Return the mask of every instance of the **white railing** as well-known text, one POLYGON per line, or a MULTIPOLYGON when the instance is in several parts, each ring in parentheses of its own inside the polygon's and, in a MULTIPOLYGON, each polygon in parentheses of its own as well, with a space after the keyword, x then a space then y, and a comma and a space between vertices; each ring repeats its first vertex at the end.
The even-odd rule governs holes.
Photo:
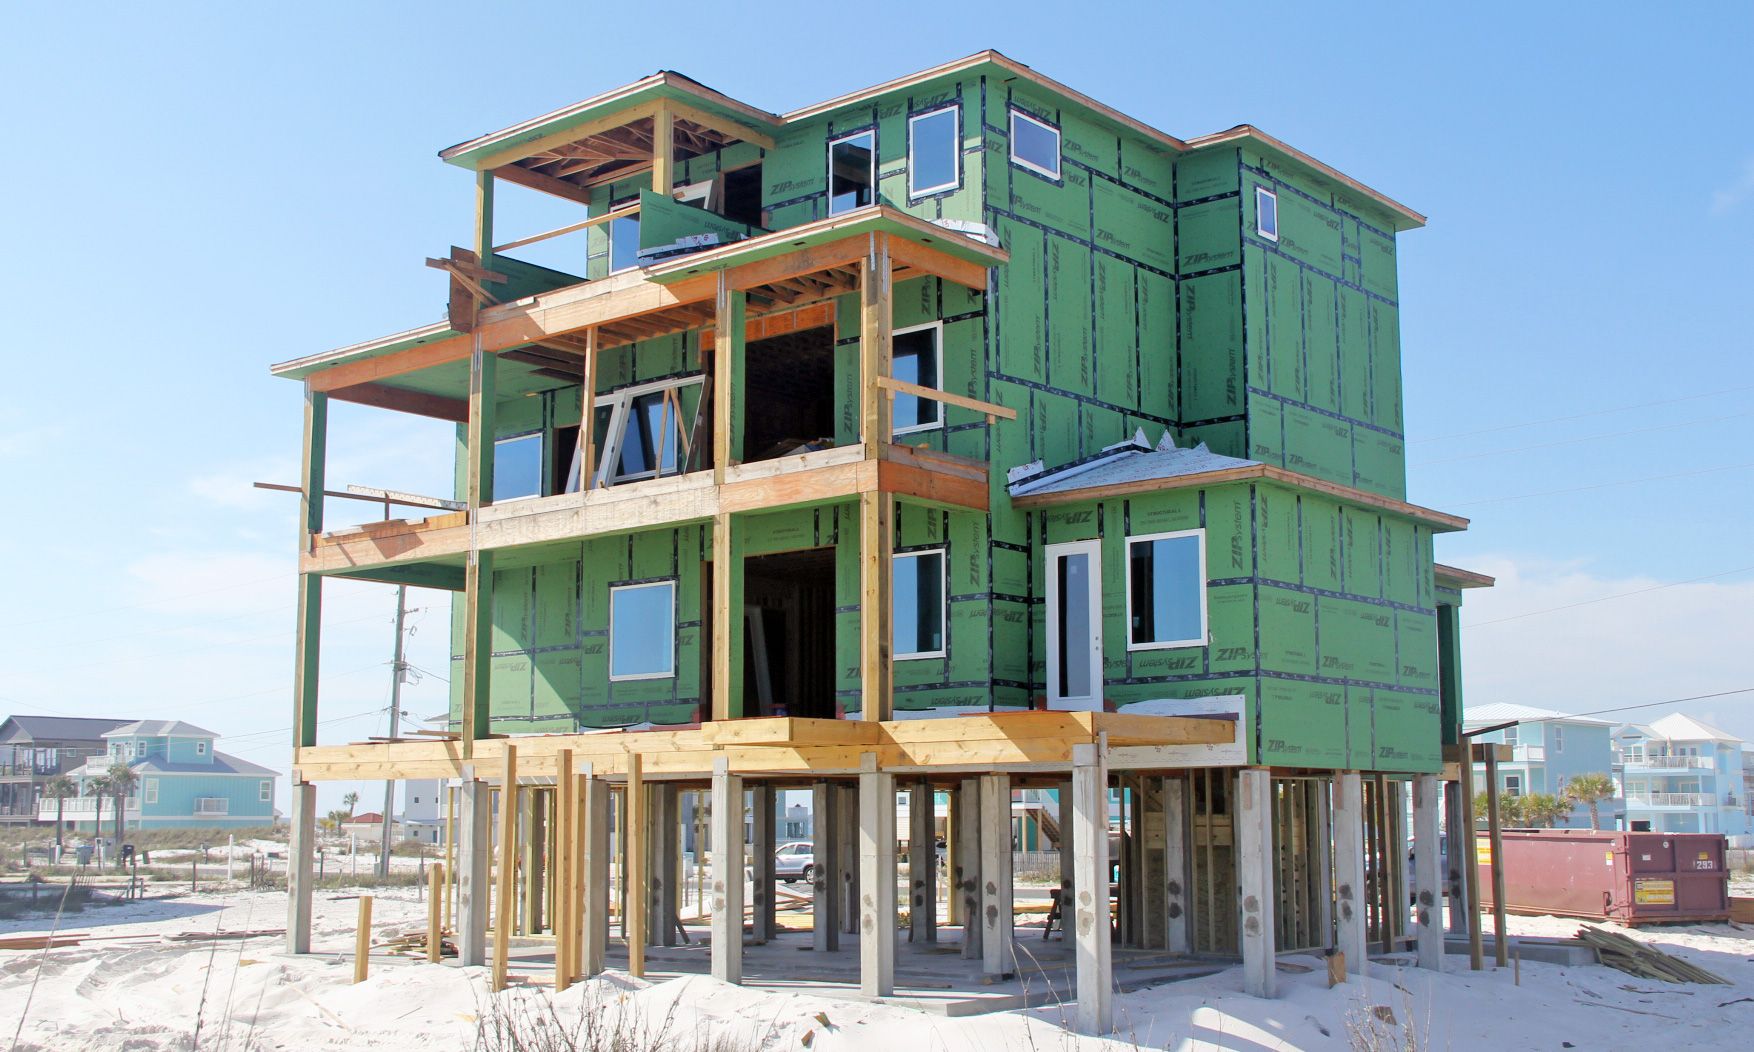
POLYGON ((1514 750, 1514 760, 1518 762, 1544 762, 1545 756, 1545 746, 1533 745, 1517 745, 1514 750))
MULTIPOLYGON (((70 797, 60 802, 63 820, 87 820, 99 814, 99 801, 88 797, 70 797)), ((57 812, 57 801, 51 798, 43 798, 38 801, 37 820, 54 822, 57 812)), ((112 819, 116 810, 114 800, 106 797, 101 802, 101 815, 106 819, 112 819)), ((129 816, 138 816, 138 802, 131 797, 124 813, 129 816)))
POLYGON ((1718 803, 1716 797, 1711 794, 1699 793, 1653 793, 1641 795, 1627 795, 1626 800, 1627 807, 1689 807, 1712 806, 1718 803))
POLYGON ((1651 753, 1647 754, 1629 753, 1624 758, 1624 765, 1631 767, 1640 767, 1670 769, 1705 769, 1713 766, 1713 761, 1704 757, 1676 754, 1651 753))

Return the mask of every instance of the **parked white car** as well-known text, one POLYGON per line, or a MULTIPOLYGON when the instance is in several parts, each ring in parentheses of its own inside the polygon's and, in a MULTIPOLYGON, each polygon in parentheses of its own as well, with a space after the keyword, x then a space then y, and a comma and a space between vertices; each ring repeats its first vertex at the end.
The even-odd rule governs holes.
POLYGON ((777 849, 775 855, 775 876, 787 883, 793 883, 801 879, 807 882, 811 879, 814 870, 813 845, 809 842, 800 841, 784 844, 777 849))

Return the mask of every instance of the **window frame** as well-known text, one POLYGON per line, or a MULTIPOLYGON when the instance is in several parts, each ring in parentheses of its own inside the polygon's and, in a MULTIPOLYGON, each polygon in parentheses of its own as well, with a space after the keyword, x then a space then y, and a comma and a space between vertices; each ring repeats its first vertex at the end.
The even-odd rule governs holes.
MULTIPOLYGON (((636 235, 633 261, 619 268, 615 267, 614 229, 617 223, 632 221, 637 231, 641 216, 637 214, 619 217, 603 224, 606 238, 605 255, 607 277, 639 269, 641 265, 638 260, 638 243, 636 235)), ((610 202, 606 211, 611 212, 626 208, 638 203, 640 197, 636 194, 610 202)))
POLYGON ((141 799, 146 804, 157 804, 159 799, 159 780, 155 778, 142 778, 141 799))
POLYGON ((861 208, 877 204, 877 169, 878 129, 874 124, 859 130, 845 133, 829 140, 825 152, 825 163, 827 171, 827 207, 829 216, 843 215, 861 208), (869 169, 870 205, 861 205, 836 211, 834 207, 834 149, 838 144, 869 135, 871 142, 869 169))
MULTIPOLYGON (((592 410, 608 407, 611 413, 602 447, 598 451, 598 465, 592 476, 590 488, 594 489, 665 477, 657 467, 647 473, 619 474, 619 464, 624 439, 634 401, 646 395, 696 384, 704 384, 706 378, 703 373, 628 386, 594 398, 592 410)), ((684 461, 679 461, 679 469, 673 475, 686 474, 684 461)))
POLYGON ((891 661, 940 659, 948 655, 949 600, 948 581, 948 560, 947 543, 935 546, 893 553, 891 558, 891 661), (894 576, 896 565, 904 559, 914 559, 929 555, 939 555, 940 577, 940 619, 942 644, 938 650, 903 653, 896 647, 893 628, 894 620, 894 576))
POLYGON ((610 682, 626 682, 675 678, 677 674, 676 645, 676 604, 678 585, 678 578, 669 577, 658 579, 624 583, 610 586, 609 605, 608 652, 608 678, 610 682), (659 672, 620 674, 615 674, 615 592, 652 588, 667 588, 669 597, 669 607, 667 619, 669 642, 665 649, 668 665, 667 670, 659 672))
MULTIPOLYGON (((894 338, 900 336, 930 329, 934 331, 935 382, 930 385, 935 391, 944 392, 944 323, 942 319, 926 322, 893 330, 891 334, 891 361, 889 371, 893 379, 894 338)), ((945 425, 944 401, 924 398, 936 407, 935 418, 930 422, 897 427, 893 415, 893 402, 891 402, 891 439, 906 434, 942 429, 945 425)))
POLYGON ((198 738, 195 743, 195 752, 197 756, 203 756, 207 755, 207 742, 198 738))
MULTIPOLYGON (((532 438, 537 439, 536 468, 537 491, 535 493, 503 497, 492 497, 492 503, 499 504, 539 498, 543 496, 546 460, 548 440, 544 428, 537 429, 494 438, 494 474, 498 472, 500 447, 506 443, 527 441, 532 438)), ((490 497, 492 480, 490 478, 490 497)))
POLYGON ((1266 187, 1256 185, 1255 190, 1256 222, 1256 235, 1276 244, 1280 241, 1277 207, 1277 193, 1266 187), (1271 202, 1272 230, 1268 231, 1262 224, 1263 208, 1263 200, 1271 202))
POLYGON ((1056 182, 1062 180, 1063 160, 1063 141, 1061 128, 1012 105, 1009 107, 1008 148, 1010 162, 1014 165, 1033 172, 1056 182), (1053 133, 1055 145, 1055 168, 1051 171, 1017 154, 1016 123, 1020 119, 1053 133))
POLYGON ((961 154, 961 102, 951 102, 908 116, 907 166, 908 198, 910 203, 936 194, 958 190, 962 186, 961 154), (950 111, 953 121, 952 139, 953 178, 950 182, 924 187, 915 187, 916 159, 914 128, 917 122, 937 116, 950 111))
POLYGON ((1204 526, 1185 530, 1126 536, 1123 542, 1125 593, 1126 650, 1130 652, 1204 647, 1210 645, 1210 628, 1208 602, 1209 581, 1206 534, 1204 526), (1133 606, 1132 549, 1134 544, 1177 539, 1194 535, 1198 541, 1200 638, 1196 639, 1134 643, 1133 638, 1133 606))

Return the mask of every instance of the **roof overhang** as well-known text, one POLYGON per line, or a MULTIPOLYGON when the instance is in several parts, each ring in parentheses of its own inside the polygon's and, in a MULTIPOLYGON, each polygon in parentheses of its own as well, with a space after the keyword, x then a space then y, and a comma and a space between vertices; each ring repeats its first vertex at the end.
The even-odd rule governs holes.
POLYGON ((1458 589, 1487 588, 1495 586, 1496 580, 1491 576, 1444 564, 1434 564, 1435 581, 1438 585, 1458 589))
POLYGON ((1469 525, 1468 519, 1266 464, 1250 463, 1233 468, 1193 473, 1167 478, 1155 478, 1021 495, 1012 498, 1013 506, 1020 508, 1048 507, 1179 489, 1208 487, 1228 483, 1261 481, 1320 494, 1415 521, 1439 533, 1464 531, 1469 525))
POLYGON ((1223 131, 1188 139, 1185 146, 1189 151, 1242 142, 1250 142, 1273 152, 1305 169, 1308 173, 1337 191, 1356 195, 1383 209, 1393 217, 1395 232, 1419 228, 1426 224, 1427 217, 1319 160, 1250 125, 1245 124, 1223 131))

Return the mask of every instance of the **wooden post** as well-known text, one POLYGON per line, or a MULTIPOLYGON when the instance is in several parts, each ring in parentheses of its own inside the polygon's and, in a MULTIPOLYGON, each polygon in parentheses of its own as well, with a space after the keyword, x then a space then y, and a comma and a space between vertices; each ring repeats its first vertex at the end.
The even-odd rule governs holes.
POLYGON ((1333 786, 1333 849, 1336 908, 1335 927, 1335 948, 1345 956, 1347 971, 1361 976, 1365 974, 1368 961, 1364 812, 1361 775, 1354 771, 1337 773, 1333 786))
POLYGON ((860 575, 861 597, 860 628, 861 718, 867 720, 889 720, 893 714, 891 693, 893 535, 892 520, 893 497, 880 491, 860 493, 860 575))
POLYGON ((446 806, 444 869, 446 888, 442 926, 446 929, 450 929, 452 925, 453 899, 456 882, 455 852, 456 846, 456 826, 455 819, 456 799, 459 788, 445 783, 443 787, 446 806))
POLYGON ((598 358, 598 329, 594 326, 583 331, 586 343, 581 384, 581 416, 578 452, 579 474, 579 491, 584 492, 593 489, 595 449, 595 393, 598 358))
POLYGON ((938 883, 935 826, 935 792, 931 782, 921 779, 909 787, 909 871, 910 897, 909 940, 918 943, 935 943, 937 939, 937 891, 938 883))
POLYGON ((313 866, 316 834, 315 817, 315 785, 299 781, 295 772, 289 804, 290 838, 288 857, 288 890, 287 951, 293 954, 310 953, 313 894, 313 866))
POLYGON ((835 805, 835 788, 830 782, 815 782, 812 787, 812 872, 810 878, 812 894, 812 927, 813 949, 821 953, 839 949, 839 926, 837 905, 840 893, 838 861, 836 857, 838 809, 835 805))
MULTIPOLYGON (((742 779, 729 773, 729 758, 722 754, 714 757, 711 796, 711 935, 710 958, 712 977, 722 982, 740 984, 742 980, 742 960, 744 892, 744 845, 743 824, 744 802, 742 779)), ((697 843, 697 858, 701 846, 697 843)))
POLYGON ((1059 856, 1060 886, 1057 890, 1062 941, 1071 940, 1069 921, 1075 912, 1074 889, 1076 885, 1076 874, 1074 854, 1071 838, 1075 819, 1074 788, 1072 781, 1068 779, 1057 790, 1057 819, 1060 831, 1060 849, 1059 856))
POLYGON ((641 756, 635 753, 628 756, 625 806, 626 820, 622 835, 627 885, 625 900, 625 938, 631 975, 642 978, 645 973, 645 951, 647 940, 649 892, 646 871, 647 806, 641 756))
POLYGON ((653 192, 662 195, 670 195, 674 182, 674 115, 668 103, 660 101, 656 108, 653 119, 653 192))
POLYGON ((426 952, 428 963, 438 963, 442 960, 443 907, 446 867, 443 862, 436 861, 428 868, 428 915, 426 952))
POLYGON ((1276 988, 1274 878, 1272 870, 1271 801, 1272 791, 1271 772, 1265 768, 1239 769, 1236 778, 1236 853, 1240 899, 1240 943, 1242 948, 1244 992, 1259 998, 1273 998, 1276 988))
POLYGON ((960 867, 957 838, 958 800, 958 786, 953 786, 947 793, 947 801, 945 831, 945 862, 941 872, 941 880, 945 881, 945 906, 944 923, 951 926, 957 926, 963 923, 960 900, 956 883, 956 875, 960 867))
POLYGON ((894 775, 880 770, 874 752, 861 755, 859 782, 859 904, 860 992, 863 997, 877 998, 893 996, 896 934, 896 799, 894 775))
POLYGON ((776 849, 775 810, 778 793, 772 783, 757 783, 750 788, 751 830, 752 910, 751 939, 757 944, 763 944, 774 938, 776 931, 774 857, 776 849))
POLYGON ((1495 960, 1497 967, 1507 967, 1509 955, 1506 918, 1505 885, 1502 863, 1503 859, 1499 800, 1500 789, 1497 748, 1495 743, 1487 743, 1486 748, 1486 776, 1488 799, 1487 806, 1495 939, 1495 960))
POLYGON ((359 898, 354 959, 353 983, 358 984, 367 980, 369 968, 369 952, 371 937, 372 897, 368 895, 363 895, 359 898))
POLYGON ((860 368, 860 433, 866 459, 880 458, 893 436, 890 394, 877 386, 877 378, 891 376, 893 345, 893 310, 890 248, 887 235, 875 233, 870 235, 860 279, 861 333, 860 368))
POLYGON ((494 938, 492 965, 492 989, 497 992, 506 988, 513 923, 517 834, 517 806, 518 792, 516 746, 508 742, 504 746, 504 762, 500 792, 498 875, 495 915, 496 927, 494 938))
POLYGON ((1332 819, 1329 782, 1319 779, 1312 779, 1304 783, 1309 817, 1310 863, 1314 873, 1314 924, 1316 936, 1313 945, 1330 946, 1334 931, 1333 916, 1334 894, 1333 890, 1332 819))
POLYGON ((476 778, 472 764, 466 764, 463 769, 459 803, 460 812, 457 879, 458 913, 457 935, 460 965, 477 966, 486 963, 486 938, 490 889, 491 857, 491 830, 490 789, 487 783, 476 778))
POLYGON ((588 977, 601 973, 604 968, 609 925, 610 859, 610 793, 608 783, 582 772, 579 777, 584 796, 583 819, 585 824, 583 858, 583 896, 580 908, 581 947, 579 975, 588 977))
POLYGON ((1076 998, 1076 1030, 1083 1035, 1100 1036, 1112 1031, 1112 953, 1110 931, 1110 892, 1107 773, 1104 765, 1106 746, 1095 744, 1073 745, 1072 829, 1061 831, 1064 838, 1069 832, 1074 865, 1075 909, 1065 926, 1067 939, 1075 944, 1076 998))
MULTIPOLYGON (((294 749, 316 745, 317 735, 322 576, 302 572, 298 577, 294 681, 294 749)), ((299 546, 301 555, 311 549, 313 536, 323 530, 326 459, 327 393, 312 390, 307 382, 305 392, 301 472, 299 546)))
POLYGON ((712 655, 712 720, 728 720, 744 715, 742 693, 744 626, 742 595, 743 561, 734 542, 733 517, 728 512, 714 516, 712 527, 712 655))
POLYGON ((746 408, 745 376, 747 293, 729 286, 727 272, 721 270, 718 275, 715 297, 712 391, 713 449, 712 460, 716 484, 724 484, 726 468, 741 462, 746 408))
POLYGON ((476 255, 482 268, 492 270, 495 183, 492 171, 483 170, 476 173, 475 222, 476 255))
POLYGON ((519 934, 534 935, 542 930, 544 909, 543 890, 546 880, 543 869, 543 846, 546 840, 545 813, 546 794, 532 788, 520 794, 519 809, 522 891, 520 899, 519 934))
POLYGON ((1187 814, 1188 804, 1188 782, 1184 775, 1165 778, 1164 792, 1166 899, 1166 948, 1170 953, 1185 954, 1190 950, 1189 906, 1193 898, 1188 892, 1189 859, 1191 843, 1187 814))
POLYGON ((1452 857, 1459 853, 1464 885, 1470 968, 1476 971, 1483 970, 1483 938, 1480 905, 1477 848, 1477 828, 1473 813, 1473 765, 1474 743, 1465 736, 1462 740, 1464 760, 1460 781, 1462 822, 1459 828, 1451 827, 1450 836, 1452 857))
POLYGON ((981 879, 982 837, 981 779, 977 778, 964 778, 954 792, 955 830, 957 838, 955 880, 951 893, 959 902, 963 925, 961 957, 970 960, 983 958, 981 939, 983 928, 981 879))
POLYGON ((980 878, 981 902, 979 914, 982 929, 981 944, 984 975, 995 976, 1012 975, 1016 971, 1014 937, 1012 827, 1010 778, 1006 773, 980 776, 980 878))
POLYGON ((557 849, 550 863, 556 878, 556 891, 552 911, 555 954, 554 988, 557 993, 567 990, 575 973, 573 943, 577 936, 577 925, 573 910, 575 902, 574 887, 575 822, 574 815, 576 794, 572 773, 572 749, 564 748, 557 751, 554 802, 554 842, 557 849))
POLYGON ((1443 901, 1441 860, 1438 848, 1439 824, 1438 778, 1434 775, 1420 774, 1413 779, 1414 833, 1414 875, 1415 895, 1414 918, 1418 965, 1422 968, 1441 972, 1444 953, 1443 901))
POLYGON ((1151 949, 1167 949, 1170 922, 1167 914, 1171 876, 1168 870, 1166 796, 1163 776, 1146 773, 1135 783, 1140 795, 1140 824, 1137 831, 1140 887, 1140 933, 1142 946, 1151 949))
POLYGON ((674 947, 677 943, 676 922, 680 915, 679 906, 680 836, 678 791, 674 783, 658 782, 648 788, 648 827, 646 831, 647 861, 646 879, 650 890, 648 897, 648 944, 674 947))
MULTIPOLYGON (((463 639, 461 752, 465 760, 473 757, 474 742, 489 736, 491 715, 489 689, 492 621, 493 551, 471 548, 465 559, 465 604, 463 639)), ((479 350, 479 335, 470 360, 469 420, 467 426, 467 463, 465 495, 472 517, 479 508, 492 504, 497 356, 479 350)))

